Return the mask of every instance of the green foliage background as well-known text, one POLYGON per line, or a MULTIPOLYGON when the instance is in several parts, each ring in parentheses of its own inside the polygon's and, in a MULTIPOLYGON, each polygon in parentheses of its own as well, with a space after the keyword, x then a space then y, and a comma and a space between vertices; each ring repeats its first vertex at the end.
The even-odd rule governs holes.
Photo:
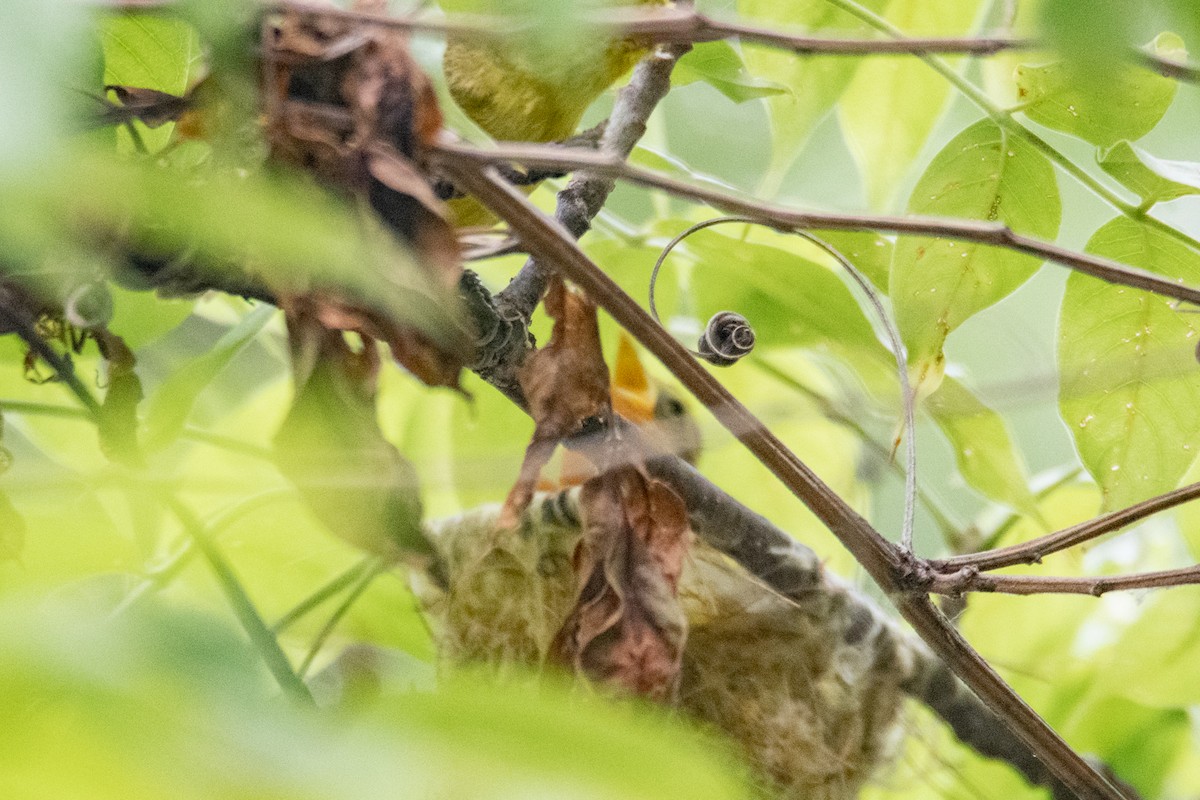
MULTIPOLYGON (((225 297, 166 299, 115 286, 113 328, 133 347, 147 397, 141 407, 145 470, 109 462, 90 418, 60 384, 27 382, 18 338, 0 337, 0 408, 10 466, 0 479, 0 792, 4 797, 739 797, 751 792, 725 746, 660 713, 549 688, 495 687, 467 673, 434 685, 434 646, 402 574, 377 571, 321 528, 271 463, 270 441, 291 399, 286 346, 278 313, 225 297), (368 642, 387 655, 382 699, 358 709, 343 647, 368 642), (284 702, 265 665, 278 656, 311 668, 310 692, 339 709, 315 714, 284 702), (331 581, 344 588, 305 615, 288 614, 331 581), (198 520, 190 535, 176 513, 182 503, 198 520), (273 635, 262 624, 296 617, 273 635)), ((1126 65, 1119 48, 1149 42, 1164 56, 1200 49, 1200 21, 1184 0, 1131 16, 1122 3, 1020 2, 1017 31, 1045 33, 1083 61, 1059 63, 1054 53, 1010 53, 987 59, 801 57, 754 45, 702 44, 686 60, 633 161, 664 171, 797 206, 1003 219, 1016 229, 1200 285, 1199 211, 1200 90, 1126 65), (1183 236, 1146 222, 1148 208, 1183 236)), ((1192 357, 1198 323, 1166 303, 1003 251, 940 241, 833 233, 829 236, 891 300, 923 398, 917 549, 926 556, 965 546, 1011 544, 1198 479, 1200 371, 1192 357)), ((215 65, 237 62, 241 3, 180 3, 190 24, 151 15, 106 16, 76 4, 0 3, 0 241, 6 273, 80 282, 120 269, 96 232, 133 224, 217 257, 251 250, 267 274, 364 282, 357 225, 348 211, 296 181, 238 178, 198 144, 139 160, 125 131, 86 131, 80 91, 116 82, 179 93, 197 77, 206 41, 215 65)), ((830 484, 888 534, 898 535, 902 486, 886 458, 899 410, 890 356, 843 275, 806 242, 760 229, 729 226, 697 234, 673 255, 658 297, 672 331, 690 338, 715 310, 734 308, 756 324, 761 350, 720 377, 830 484)), ((1200 656, 1200 589, 1103 597, 972 597, 960 625, 973 643, 1074 746, 1102 758, 1148 797, 1189 797, 1200 791, 1196 664, 1200 656)), ((427 389, 393 368, 383 374, 378 416, 385 433, 418 468, 427 514, 441 517, 502 497, 515 473, 532 424, 496 392, 468 376, 471 400, 427 389)), ((702 11, 835 36, 964 35, 998 28, 1007 4, 970 0, 713 0, 702 11)), ((870 797, 1040 797, 1006 768, 974 757, 927 715, 913 708, 898 759, 867 792, 870 797)), ((712 213, 657 194, 621 187, 583 243, 588 253, 639 298, 658 250, 678 231, 712 213)), ((831 570, 855 578, 855 564, 809 514, 727 435, 705 420, 704 471, 717 483, 828 558, 831 570)), ((1088 549, 1046 559, 1045 574, 1102 574, 1179 566, 1200 557, 1200 517, 1187 508, 1088 549)), ((443 322, 399 293, 394 310, 435 335, 443 322)), ((106 380, 92 348, 74 359, 78 373, 98 396, 106 380)), ((499 288, 521 263, 513 257, 480 265, 485 278, 499 288)), ((436 78, 440 41, 419 37, 412 47, 436 78)), ((170 127, 140 133, 152 152, 168 145, 170 127)), ((470 130, 445 100, 450 124, 470 130)), ((534 194, 550 208, 555 185, 534 194)), ((605 117, 607 96, 584 123, 605 117)))

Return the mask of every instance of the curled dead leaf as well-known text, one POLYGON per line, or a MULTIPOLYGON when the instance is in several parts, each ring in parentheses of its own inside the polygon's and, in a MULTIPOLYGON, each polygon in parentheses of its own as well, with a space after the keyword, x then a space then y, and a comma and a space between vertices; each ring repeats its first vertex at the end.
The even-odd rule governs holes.
POLYGON ((591 428, 604 429, 612 415, 608 372, 601 349, 596 308, 585 296, 567 288, 561 278, 553 277, 545 297, 545 308, 555 321, 550 340, 545 347, 532 354, 521 369, 519 379, 535 423, 535 431, 524 458, 518 479, 507 498, 500 522, 501 526, 512 526, 527 506, 537 486, 538 476, 559 442, 568 437, 591 428))
POLYGON ((678 685, 687 626, 678 595, 678 585, 691 537, 686 508, 679 496, 664 483, 649 478, 636 466, 622 466, 600 475, 583 485, 581 501, 583 536, 575 552, 574 565, 580 588, 575 604, 550 648, 553 658, 592 678, 656 700, 671 701, 678 685))
POLYGON ((100 410, 98 424, 101 449, 110 460, 132 466, 140 466, 145 463, 138 441, 138 423, 137 408, 144 396, 142 385, 136 371, 136 357, 122 338, 100 326, 91 331, 107 364, 107 389, 100 410))

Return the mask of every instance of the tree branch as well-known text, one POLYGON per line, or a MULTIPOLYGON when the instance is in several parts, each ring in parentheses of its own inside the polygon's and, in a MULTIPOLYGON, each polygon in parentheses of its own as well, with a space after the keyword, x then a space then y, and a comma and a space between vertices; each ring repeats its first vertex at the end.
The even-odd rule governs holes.
MULTIPOLYGON (((619 8, 581 15, 586 22, 605 29, 605 35, 643 38, 658 43, 702 43, 734 38, 803 55, 951 55, 990 56, 1001 52, 1046 49, 1046 44, 1035 39, 998 34, 973 37, 902 37, 885 39, 826 37, 783 31, 736 21, 719 20, 686 7, 667 8, 619 8)), ((532 26, 527 23, 513 23, 511 17, 455 14, 451 20, 423 18, 413 15, 398 17, 376 13, 340 9, 301 0, 283 0, 264 4, 267 10, 277 11, 287 9, 320 13, 329 17, 409 31, 493 40, 518 35, 532 26)), ((1143 48, 1130 47, 1126 52, 1129 59, 1170 78, 1191 82, 1200 81, 1200 66, 1161 57, 1143 48)), ((120 8, 148 9, 173 5, 171 0, 115 0, 104 5, 120 8)))
POLYGON ((435 145, 434 156, 443 164, 458 159, 480 165, 518 161, 528 166, 551 167, 564 170, 581 169, 604 173, 644 187, 664 190, 676 196, 707 204, 722 211, 754 218, 766 225, 782 230, 800 229, 871 230, 910 235, 936 236, 1004 248, 1050 260, 1099 279, 1200 305, 1200 289, 1181 285, 1147 271, 1022 235, 999 223, 962 219, 837 213, 804 211, 765 203, 681 181, 603 154, 568 149, 552 145, 501 144, 493 148, 480 148, 444 139, 435 145))
POLYGON ((1098 597, 1107 592, 1170 587, 1200 583, 1200 564, 1182 568, 1126 575, 1089 577, 1073 577, 1017 575, 998 575, 983 573, 969 566, 956 572, 934 575, 924 590, 940 594, 957 596, 967 592, 987 592, 1020 595, 1051 594, 1077 594, 1098 597))
POLYGON ((1200 497, 1200 483, 1194 483, 1134 505, 1029 541, 980 553, 962 555, 944 559, 932 560, 928 564, 939 573, 948 574, 971 568, 977 572, 1021 564, 1039 563, 1043 557, 1127 526, 1160 512, 1200 497))

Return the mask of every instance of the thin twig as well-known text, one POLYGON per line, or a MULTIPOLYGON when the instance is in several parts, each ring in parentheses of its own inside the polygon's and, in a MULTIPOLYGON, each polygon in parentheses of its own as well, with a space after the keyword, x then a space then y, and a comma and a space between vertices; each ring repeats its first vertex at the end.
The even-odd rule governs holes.
POLYGON ((0 320, 5 328, 14 331, 26 342, 30 350, 49 365, 58 379, 66 385, 93 419, 98 419, 101 413, 101 405, 78 377, 70 359, 59 354, 36 330, 36 320, 5 291, 0 291, 0 320))
MULTIPOLYGON (((126 611, 145 597, 166 587, 185 569, 195 555, 194 538, 190 538, 162 563, 148 571, 146 578, 127 593, 110 614, 116 616, 126 611)), ((212 542, 226 529, 243 517, 262 507, 294 494, 294 489, 269 489, 228 507, 204 524, 204 534, 212 542)))
POLYGON ((389 562, 377 556, 370 558, 369 562, 358 576, 346 596, 326 621, 312 642, 297 671, 301 677, 306 675, 316 657, 333 631, 374 580, 388 568, 389 562))
POLYGON ((1200 497, 1200 483, 1193 483, 1134 505, 1025 542, 980 553, 969 554, 931 561, 929 565, 938 572, 949 574, 968 568, 977 571, 986 571, 1014 565, 1038 563, 1045 556, 1123 528, 1161 511, 1169 509, 1200 497))
POLYGON ((839 538, 876 582, 891 596, 899 611, 938 656, 1011 728, 1081 800, 1120 800, 1124 795, 1082 758, 1017 695, 931 603, 928 597, 903 593, 899 580, 907 566, 898 551, 790 450, 695 360, 631 298, 579 249, 570 233, 555 221, 548 218, 488 166, 479 172, 465 159, 445 159, 444 167, 452 179, 506 221, 538 259, 554 265, 661 361, 673 375, 839 538))
POLYGON ((1115 576, 1083 576, 1073 577, 1018 575, 998 575, 980 572, 971 568, 965 568, 956 573, 935 575, 926 590, 936 593, 956 596, 969 592, 987 592, 1020 595, 1055 594, 1076 594, 1097 597, 1109 592, 1200 584, 1200 564, 1182 568, 1115 576))
POLYGON ((300 601, 285 613, 270 627, 275 634, 281 633, 297 621, 355 582, 370 566, 375 559, 373 556, 366 556, 338 574, 326 583, 300 601))
POLYGON ((190 509, 175 497, 167 497, 166 502, 210 566, 222 591, 243 628, 271 673, 283 691, 292 701, 302 705, 313 706, 314 701, 308 687, 292 668, 276 639, 251 601, 229 563, 209 537, 208 533, 190 509))
MULTIPOLYGON (((606 36, 640 37, 658 43, 704 43, 732 38, 804 55, 884 56, 933 54, 984 57, 1003 52, 1045 50, 1046 44, 1035 39, 998 33, 984 36, 950 37, 906 37, 889 39, 826 37, 777 30, 738 21, 720 20, 685 7, 666 8, 621 8, 581 14, 581 23, 603 28, 606 36)), ((278 0, 263 4, 267 11, 293 10, 416 33, 425 33, 490 40, 519 36, 532 28, 532 23, 515 21, 511 16, 456 14, 449 20, 411 14, 401 16, 350 10, 299 0, 278 0)), ((1200 81, 1200 66, 1163 57, 1137 46, 1126 49, 1129 59, 1167 77, 1190 82, 1200 81)), ((149 10, 177 5, 177 0, 92 0, 93 4, 109 8, 149 10)))
POLYGON ((581 169, 607 174, 644 187, 664 190, 676 196, 707 204, 726 212, 743 215, 780 230, 809 229, 884 231, 907 235, 934 236, 978 243, 1013 250, 1051 261, 1111 283, 1124 285, 1200 305, 1200 289, 1183 285, 1141 269, 1016 233, 1004 224, 966 219, 858 214, 806 211, 761 202, 675 179, 603 154, 548 145, 502 144, 494 147, 480 148, 443 138, 436 146, 436 153, 443 164, 458 159, 480 165, 501 162, 513 162, 568 170, 581 169))

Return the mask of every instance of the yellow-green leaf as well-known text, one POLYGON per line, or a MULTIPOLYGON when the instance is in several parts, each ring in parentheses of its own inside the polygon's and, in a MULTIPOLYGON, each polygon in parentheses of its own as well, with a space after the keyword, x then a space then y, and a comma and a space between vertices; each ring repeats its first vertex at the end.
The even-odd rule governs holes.
MULTIPOLYGON (((787 89, 789 93, 767 99, 772 129, 772 150, 771 173, 778 182, 799 156, 813 131, 829 112, 852 78, 857 65, 856 60, 842 56, 798 56, 777 48, 746 46, 743 56, 752 74, 777 82, 787 89)), ((737 12, 755 24, 808 31, 815 35, 824 34, 849 37, 871 35, 872 29, 867 23, 824 0, 792 0, 782 3, 772 0, 737 0, 737 12)), ((860 5, 869 11, 877 12, 887 5, 886 0, 865 0, 860 5)))
POLYGON ((1012 438, 1011 430, 1003 417, 985 404, 958 381, 946 376, 935 392, 926 399, 925 407, 951 444, 959 470, 968 484, 985 496, 1008 505, 1025 514, 1037 515, 1037 502, 1029 487, 1029 479, 1023 458, 1012 438))
MULTIPOLYGON (((1014 230, 1051 240, 1057 235, 1062 211, 1053 168, 1042 154, 986 119, 961 132, 936 156, 914 189, 907 209, 914 214, 962 217, 1004 223, 1014 230)), ((1006 296, 1031 277, 1041 264, 1036 258, 1001 249, 957 241, 914 236, 901 238, 896 247, 890 279, 890 290, 901 335, 907 347, 909 361, 925 372, 938 372, 944 339, 970 316, 1006 296)))
MULTIPOLYGON (((1105 508, 1119 508, 1174 488, 1200 449, 1200 367, 1193 356, 1200 324, 1195 316, 1182 313, 1168 299, 1075 273, 1068 280, 1059 324, 1060 413, 1073 435, 1083 463, 1103 490, 1105 508)), ((1086 251, 1194 285, 1200 282, 1200 255, 1165 234, 1140 222, 1120 217, 1103 226, 1089 241, 1086 251)))
MULTIPOLYGON (((1138 140, 1155 127, 1173 101, 1178 82, 1143 68, 1130 66, 1114 71, 1105 82, 1082 80, 1078 69, 1061 61, 1040 66, 1022 65, 1017 68, 1015 77, 1024 113, 1032 120, 1047 127, 1073 135, 1098 145, 1106 146, 1123 139, 1138 140)), ((1157 55, 1176 60, 1187 58, 1182 40, 1176 34, 1164 33, 1155 39, 1149 49, 1157 55)))
POLYGON ((1097 160, 1102 169, 1140 197, 1147 206, 1159 202, 1173 200, 1187 195, 1200 194, 1200 163, 1160 159, 1122 140, 1108 148, 1099 150, 1097 160))
MULTIPOLYGON (((946 79, 916 57, 901 58, 869 58, 864 60, 839 102, 839 115, 849 148, 855 157, 864 180, 869 206, 882 210, 890 205, 900 184, 909 173, 926 140, 939 120, 950 96, 951 88, 946 79)), ((980 0, 894 0, 888 6, 886 16, 888 21, 909 35, 950 36, 967 34, 973 27, 983 4, 980 0)))

